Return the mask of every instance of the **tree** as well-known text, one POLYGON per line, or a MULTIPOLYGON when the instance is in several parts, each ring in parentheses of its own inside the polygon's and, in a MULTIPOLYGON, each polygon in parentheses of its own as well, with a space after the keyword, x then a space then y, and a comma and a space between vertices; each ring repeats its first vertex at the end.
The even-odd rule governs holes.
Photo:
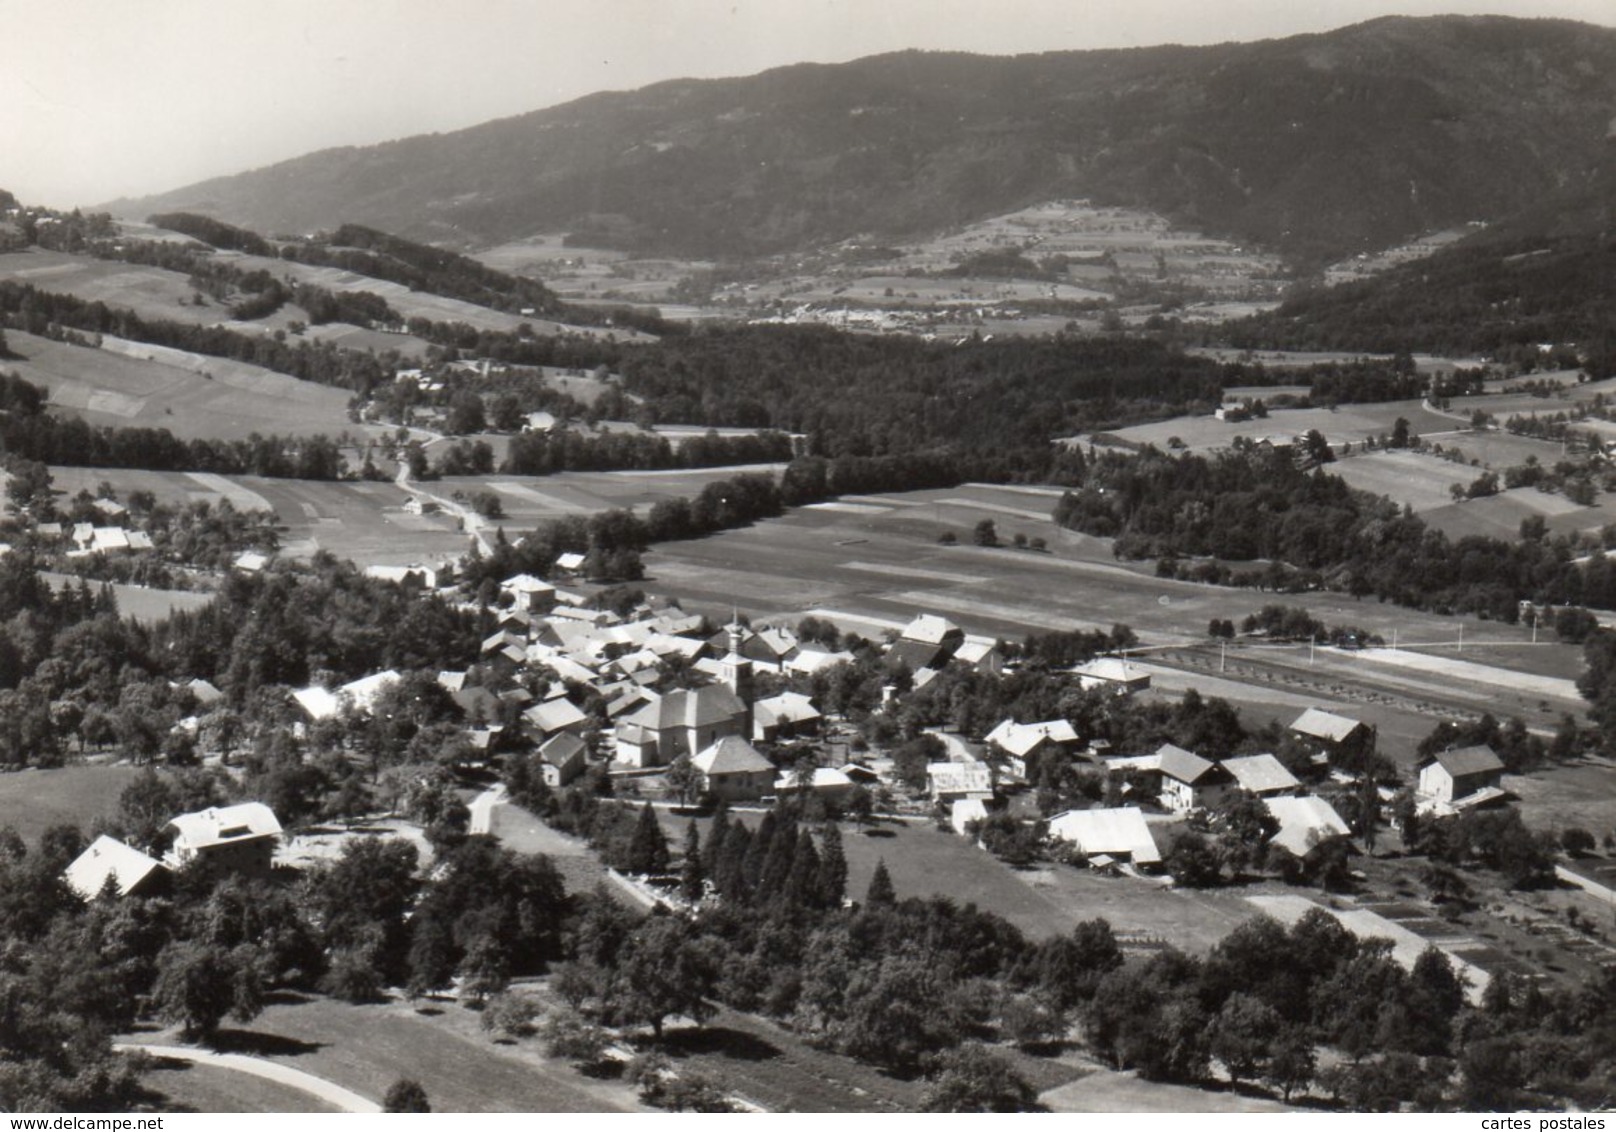
POLYGON ((847 865, 840 827, 832 822, 822 831, 818 856, 818 874, 816 880, 816 896, 818 906, 829 909, 841 908, 846 891, 847 865))
POLYGON ((973 530, 973 541, 975 545, 985 547, 995 547, 999 545, 999 541, 994 521, 990 519, 983 519, 976 524, 973 530))
POLYGON ((384 1096, 383 1111, 387 1113, 430 1113, 432 1110, 425 1090, 419 1083, 411 1079, 401 1078, 390 1085, 384 1096))
POLYGON ((688 825, 681 865, 680 882, 680 894, 688 901, 694 903, 700 901, 705 891, 705 876, 699 831, 693 819, 688 825))
POLYGON ((892 906, 896 901, 895 890, 883 858, 879 860, 866 890, 865 904, 872 907, 892 906))
POLYGON ((942 1054, 936 1059, 936 1067, 921 1103, 921 1111, 944 1113, 990 1113, 1039 1111, 1036 1090, 1001 1057, 974 1041, 942 1054))
POLYGON ((1222 880, 1218 856, 1204 837, 1194 832, 1187 832, 1178 837, 1164 860, 1164 865, 1177 884, 1189 888, 1206 888, 1218 886, 1222 880))
POLYGON ((1405 449, 1409 447, 1411 439, 1410 423, 1406 418, 1398 417, 1395 422, 1388 446, 1394 449, 1405 449))
POLYGON ((670 863, 670 855, 666 838, 662 831, 653 808, 648 801, 642 807, 629 845, 625 862, 626 871, 639 874, 656 875, 666 873, 670 863))
POLYGON ((713 1008, 707 1000, 717 980, 710 950, 687 922, 670 916, 652 916, 624 941, 604 997, 603 1010, 610 1024, 623 1025, 650 1024, 657 1041, 661 1040, 663 1023, 669 1016, 682 1015, 699 1022, 711 1016, 713 1008))
POLYGON ((257 975, 256 951, 249 945, 233 950, 187 942, 174 942, 158 956, 156 982, 151 996, 154 1009, 165 1021, 181 1024, 185 1038, 193 1041, 211 1038, 227 1014, 244 1023, 257 1015, 262 1005, 262 989, 257 975))
POLYGON ((1272 1043, 1270 1058, 1263 1074, 1264 1081, 1280 1090, 1284 1100, 1287 1104, 1296 1090, 1306 1087, 1312 1080, 1317 1064, 1316 1053, 1304 1027, 1286 1027, 1272 1043))
POLYGON ((1276 1011, 1259 997, 1237 992, 1227 999, 1213 1022, 1210 1046, 1211 1056, 1222 1062, 1232 1083, 1252 1079, 1267 1062, 1282 1028, 1282 1022, 1276 1011))

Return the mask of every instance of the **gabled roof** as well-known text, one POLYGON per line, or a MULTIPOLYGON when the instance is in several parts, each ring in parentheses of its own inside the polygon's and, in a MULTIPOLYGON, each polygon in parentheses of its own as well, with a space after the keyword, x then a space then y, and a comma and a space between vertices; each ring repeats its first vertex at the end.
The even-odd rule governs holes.
POLYGON ((1050 819, 1049 830, 1051 835, 1070 842, 1087 855, 1129 856, 1135 864, 1152 864, 1161 862, 1161 854, 1142 812, 1136 807, 1066 811, 1050 819))
POLYGON ((587 722, 589 716, 565 698, 549 700, 526 710, 522 717, 545 735, 587 722))
POLYGON ((789 672, 810 674, 824 668, 853 660, 853 653, 840 651, 828 652, 807 647, 785 660, 785 667, 789 672))
POLYGON ((692 764, 704 774, 710 777, 729 774, 773 772, 776 768, 746 740, 738 736, 728 736, 709 746, 692 759, 692 764))
MULTIPOLYGON (((834 790, 847 789, 852 786, 852 781, 843 770, 825 767, 814 767, 810 781, 806 785, 809 790, 834 790)), ((779 776, 775 784, 776 793, 785 793, 799 789, 799 776, 793 772, 788 772, 779 776)))
POLYGON ((963 634, 959 627, 941 616, 923 614, 914 618, 901 633, 901 639, 935 645, 940 645, 950 638, 961 639, 963 634))
POLYGON ((675 727, 700 727, 744 717, 747 705, 727 686, 714 684, 695 689, 681 689, 670 692, 635 712, 626 720, 653 730, 662 730, 675 727))
POLYGON ((109 878, 115 879, 120 894, 127 894, 143 882, 156 870, 162 867, 158 860, 122 842, 103 834, 97 837, 67 868, 64 878, 70 887, 85 900, 91 900, 100 894, 109 878))
POLYGON ((998 642, 993 638, 977 636, 966 636, 963 642, 955 652, 952 659, 965 664, 977 664, 995 653, 998 642))
POLYGON ((176 816, 168 823, 179 832, 175 843, 193 849, 202 849, 221 844, 278 836, 282 827, 268 806, 260 802, 248 802, 226 807, 218 807, 176 816))
POLYGON ((1360 721, 1316 708, 1309 708, 1291 724, 1291 729, 1296 732, 1333 743, 1342 742, 1363 725, 1360 721))
POLYGON ((1081 679, 1096 680, 1112 683, 1122 683, 1149 682, 1150 676, 1146 670, 1122 658, 1114 657, 1099 657, 1073 667, 1070 671, 1081 679))
POLYGON ((929 788, 933 794, 974 794, 989 795, 993 793, 991 768, 983 761, 953 762, 928 764, 926 773, 929 788))
POLYGON ((1007 752, 1018 757, 1024 756, 1046 741, 1060 744, 1077 742, 1077 736, 1070 722, 1065 720, 1054 720, 1025 724, 1005 719, 985 736, 985 742, 995 744, 1007 752))
POLYGON ((576 759, 582 757, 586 751, 587 747, 583 740, 576 735, 568 732, 560 732, 545 741, 538 749, 539 755, 548 763, 557 767, 564 767, 576 759))
POLYGON ((1254 794, 1261 794, 1293 790, 1301 786, 1299 781, 1273 754, 1260 754, 1251 756, 1222 759, 1222 766, 1232 774, 1241 788, 1254 794))
POLYGON ((585 555, 577 552, 564 552, 557 557, 555 563, 556 567, 563 570, 574 571, 583 567, 585 560, 585 555))
POLYGON ((210 682, 201 678, 195 678, 183 685, 193 696, 199 704, 206 705, 212 704, 223 698, 223 692, 210 682))
POLYGON ((1217 765, 1193 753, 1169 743, 1162 746, 1156 753, 1158 757, 1158 768, 1163 775, 1191 785, 1196 784, 1212 777, 1217 765))
POLYGON ((312 719, 321 720, 333 717, 340 711, 344 703, 351 703, 355 711, 368 711, 382 692, 401 677, 395 670, 386 670, 348 683, 334 690, 317 685, 292 692, 293 697, 312 719))
POLYGON ((948 656, 946 648, 938 644, 902 638, 896 641, 890 646, 886 653, 887 658, 901 663, 912 672, 917 673, 922 670, 936 667, 946 662, 948 656))
POLYGON ((500 583, 500 589, 516 594, 553 593, 556 587, 547 582, 530 574, 520 574, 507 579, 500 583))
POLYGON ((754 705, 755 717, 761 719, 771 719, 778 722, 797 723, 821 718, 821 712, 813 704, 809 695, 786 691, 775 696, 760 700, 754 705))
POLYGON ((1280 824, 1280 830, 1271 840, 1280 845, 1299 857, 1306 854, 1316 840, 1333 836, 1350 834, 1349 827, 1329 803, 1316 795, 1280 796, 1264 799, 1264 804, 1272 815, 1280 824))
POLYGON ((1505 768, 1497 754, 1485 744, 1439 752, 1427 759, 1422 765, 1429 765, 1434 762, 1440 765, 1454 777, 1488 773, 1501 773, 1505 768))

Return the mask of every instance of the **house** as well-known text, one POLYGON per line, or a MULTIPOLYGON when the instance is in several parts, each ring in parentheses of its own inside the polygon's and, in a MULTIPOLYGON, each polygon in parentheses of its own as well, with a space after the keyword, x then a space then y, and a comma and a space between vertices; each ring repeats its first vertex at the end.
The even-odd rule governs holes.
POLYGON ((1233 775, 1239 789, 1260 797, 1294 793, 1300 789, 1301 782, 1271 753, 1220 760, 1223 768, 1233 775))
POLYGON ((1171 744, 1166 744, 1156 752, 1161 780, 1160 799, 1163 806, 1172 812, 1188 813, 1194 810, 1215 807, 1237 788, 1233 775, 1218 764, 1171 744))
POLYGON ((1142 811, 1136 807, 1066 811, 1051 818, 1048 825, 1050 835, 1074 846, 1096 864, 1108 864, 1126 860, 1136 865, 1159 865, 1162 857, 1142 811))
POLYGON ((762 798, 772 790, 778 773, 774 765, 765 758, 747 741, 739 735, 731 734, 699 751, 690 761, 701 776, 703 792, 726 801, 753 801, 762 798))
POLYGON ((522 717, 530 729, 545 737, 561 733, 581 734, 589 725, 590 717, 564 696, 550 699, 523 712, 522 717))
POLYGON ((570 576, 578 574, 584 567, 587 556, 578 552, 562 552, 555 560, 554 569, 570 576))
POLYGON ((900 662, 912 672, 918 672, 924 669, 939 669, 946 665, 964 641, 963 630, 944 618, 928 614, 915 617, 886 652, 889 658, 900 662))
POLYGON ((753 711, 753 741, 772 742, 817 733, 823 717, 807 695, 787 691, 756 702, 753 711))
POLYGON ((545 784, 553 789, 563 787, 583 773, 587 764, 587 744, 578 736, 570 732, 559 732, 544 742, 537 751, 542 761, 541 772, 545 784))
POLYGON ((1076 751, 1078 744, 1078 737, 1071 723, 1065 720, 1055 720, 1025 724, 1006 719, 986 735, 985 742, 1002 750, 1006 755, 1010 768, 1017 776, 1026 778, 1029 765, 1036 769, 1037 759, 1046 752, 1076 751))
POLYGON ((248 574, 260 573, 267 568, 271 560, 271 556, 263 553, 248 551, 238 556, 232 564, 232 568, 248 574))
POLYGON ((679 689, 657 698, 619 720, 616 730, 616 759, 641 767, 666 765, 678 757, 707 749, 723 737, 743 737, 749 728, 747 704, 732 690, 720 683, 693 689, 679 689))
POLYGON ((781 775, 774 782, 773 791, 778 795, 785 795, 804 790, 832 800, 840 800, 850 792, 854 784, 851 778, 841 769, 825 767, 815 767, 805 783, 795 770, 781 775))
POLYGON ((994 796, 992 769, 987 763, 973 760, 966 762, 949 762, 928 764, 926 774, 928 792, 933 802, 950 803, 957 800, 971 798, 986 801, 994 796))
POLYGON ((173 685, 184 689, 192 695, 198 705, 205 707, 216 703, 223 698, 223 692, 210 682, 201 678, 194 678, 186 683, 173 685))
POLYGON ((408 565, 373 565, 365 567, 364 576, 397 584, 413 584, 428 590, 437 590, 447 579, 439 569, 418 564, 408 565))
POLYGON ((358 713, 368 712, 382 693, 400 679, 399 672, 387 670, 351 682, 332 690, 318 684, 293 692, 292 697, 312 720, 317 721, 335 717, 345 706, 358 713))
POLYGON ((842 651, 830 652, 805 648, 796 653, 784 662, 784 670, 790 673, 808 675, 841 663, 848 663, 854 660, 853 653, 842 651))
POLYGON ((1506 795, 1500 785, 1505 766, 1490 746, 1478 745, 1436 753, 1419 765, 1416 793, 1421 808, 1439 813, 1450 813, 1501 799, 1506 795))
POLYGON ((85 901, 93 900, 102 892, 109 880, 115 881, 118 894, 124 896, 149 894, 161 884, 166 874, 160 861, 137 849, 103 834, 70 863, 64 875, 67 884, 85 901))
POLYGON ((171 867, 184 868, 195 862, 210 870, 265 877, 269 876, 274 850, 282 829, 273 812, 261 802, 249 802, 226 807, 218 807, 176 816, 169 824, 177 832, 167 860, 171 867))
POLYGON ((500 584, 500 593, 510 595, 515 607, 533 613, 547 613, 556 606, 556 591, 553 585, 530 574, 520 574, 507 579, 500 584))
POLYGON ((951 659, 953 663, 962 664, 989 675, 1000 675, 1004 668, 1004 657, 996 639, 981 636, 967 635, 951 659))
POLYGON ((1081 687, 1087 690, 1101 688, 1120 694, 1127 694, 1148 689, 1151 684, 1151 675, 1139 666, 1119 657, 1099 657, 1071 669, 1071 673, 1078 678, 1081 687))
POLYGON ((1282 795, 1263 799, 1264 804, 1281 827, 1270 842, 1279 845, 1298 857, 1302 857, 1321 840, 1350 834, 1350 828, 1330 804, 1316 795, 1282 795))
POLYGON ((1321 752, 1332 757, 1350 744, 1361 742, 1368 734, 1368 726, 1358 720, 1310 706, 1291 724, 1290 729, 1297 735, 1310 742, 1321 752))

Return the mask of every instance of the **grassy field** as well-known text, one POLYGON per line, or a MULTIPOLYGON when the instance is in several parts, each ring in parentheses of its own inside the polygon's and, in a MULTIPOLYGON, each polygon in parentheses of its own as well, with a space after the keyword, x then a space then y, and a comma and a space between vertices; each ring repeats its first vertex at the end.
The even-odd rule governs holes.
POLYGON ((305 559, 322 549, 364 565, 418 563, 462 554, 469 548, 469 536, 458 532, 456 520, 444 515, 413 516, 402 509, 408 495, 393 483, 342 481, 328 482, 111 469, 51 468, 57 489, 71 495, 84 488, 93 493, 100 482, 108 481, 122 494, 135 490, 151 491, 160 501, 181 504, 202 500, 216 503, 227 497, 238 510, 270 510, 282 525, 281 554, 305 559))
POLYGON ((1474 432, 1467 430, 1443 433, 1427 432, 1416 428, 1423 438, 1446 449, 1458 449, 1468 460, 1479 461, 1482 467, 1498 470, 1527 463, 1529 457, 1534 457, 1541 463, 1552 465, 1561 455, 1560 443, 1497 431, 1474 432))
POLYGON ((103 260, 34 248, 0 255, 0 279, 12 279, 51 292, 69 294, 85 300, 131 310, 143 319, 159 319, 199 325, 213 325, 228 315, 228 309, 212 303, 200 307, 192 304, 193 290, 186 275, 154 267, 103 260))
POLYGON ((500 1044, 477 1030, 477 1016, 462 1006, 449 1003, 419 1011, 399 1001, 367 1006, 287 994, 247 1025, 228 1025, 220 1032, 216 1048, 284 1063, 378 1101, 396 1080, 408 1077, 422 1083, 435 1112, 588 1112, 633 1110, 637 1105, 625 1085, 593 1083, 566 1066, 542 1058, 529 1048, 500 1044))
POLYGON ((8 333, 9 348, 22 358, 6 362, 7 369, 48 390, 53 409, 101 425, 165 428, 180 438, 238 439, 254 433, 295 435, 336 434, 354 429, 346 414, 350 392, 303 381, 253 365, 106 337, 102 349, 74 346, 15 331, 8 333))
POLYGON ((35 844, 43 831, 58 824, 73 824, 87 834, 94 819, 115 812, 120 792, 140 773, 135 768, 124 766, 72 766, 58 769, 17 771, 0 774, 0 827, 13 827, 29 844, 35 844))
POLYGON ((1581 507, 1562 497, 1528 488, 1520 488, 1427 511, 1422 516, 1428 524, 1454 538, 1477 535, 1513 541, 1519 538, 1521 521, 1530 517, 1543 517, 1550 532, 1560 534, 1582 531, 1596 532, 1616 520, 1616 501, 1607 495, 1599 498, 1593 507, 1581 507))
POLYGON ((1457 422, 1427 411, 1416 401, 1341 406, 1337 409, 1274 409, 1264 418, 1235 423, 1220 421, 1211 416, 1182 417, 1134 426, 1107 434, 1123 440, 1165 449, 1170 438, 1178 437, 1190 451, 1200 451, 1229 447, 1235 438, 1289 437, 1317 429, 1335 446, 1348 442, 1356 445, 1371 436, 1389 435, 1399 417, 1407 419, 1416 434, 1451 431, 1457 422))
POLYGON ((643 512, 660 500, 695 496, 709 483, 747 472, 777 472, 781 465, 756 465, 752 466, 663 471, 573 472, 543 477, 502 476, 482 477, 448 477, 423 486, 435 494, 447 496, 458 490, 469 493, 490 488, 498 494, 507 517, 502 521, 508 531, 525 530, 544 520, 574 515, 590 514, 613 508, 637 508, 643 512))
MULTIPOLYGON (((1069 931, 1079 923, 1101 916, 1120 934, 1168 941, 1187 950, 1204 951, 1229 931, 1255 913, 1237 894, 1178 892, 1132 878, 1108 878, 1063 866, 1015 871, 963 838, 922 821, 883 821, 863 831, 849 825, 842 830, 849 871, 846 891, 855 899, 862 899, 878 862, 884 861, 899 897, 945 897, 1001 916, 1035 939, 1069 931)), ((672 844, 681 844, 690 817, 660 808, 657 814, 672 844)), ((738 815, 749 826, 757 824, 760 813, 738 815)), ((696 819, 705 836, 708 820, 696 819)))
POLYGON ((148 1099, 159 1111, 209 1113, 332 1113, 340 1110, 300 1089, 226 1068, 161 1058, 141 1079, 142 1086, 151 1095, 148 1099))
POLYGON ((1381 450, 1336 461, 1329 469, 1330 474, 1338 476, 1355 489, 1386 496, 1421 513, 1452 505, 1451 484, 1468 483, 1476 477, 1473 470, 1440 458, 1408 450, 1389 451, 1381 450))
MULTIPOLYGON (((175 611, 197 609, 211 601, 213 594, 206 592, 155 589, 143 586, 112 584, 112 590, 120 616, 133 618, 143 623, 152 623, 166 619, 175 611)), ((54 586, 61 588, 69 585, 77 587, 79 578, 43 571, 41 577, 54 586)), ((92 592, 98 591, 100 583, 90 582, 92 592)))

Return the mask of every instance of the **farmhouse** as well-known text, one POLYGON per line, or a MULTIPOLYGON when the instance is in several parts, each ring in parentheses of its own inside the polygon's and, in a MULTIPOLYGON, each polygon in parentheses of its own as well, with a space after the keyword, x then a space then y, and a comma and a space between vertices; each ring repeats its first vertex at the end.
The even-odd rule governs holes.
POLYGON ((1311 706, 1291 724, 1291 730, 1300 737, 1310 742, 1316 750, 1333 758, 1352 745, 1362 742, 1367 736, 1369 729, 1360 721, 1311 706))
POLYGON ((177 833, 167 860, 172 867, 183 868, 196 862, 210 871, 234 873, 268 878, 275 846, 282 829, 273 812, 263 803, 250 802, 178 815, 169 824, 177 833))
POLYGON ((500 584, 500 592, 510 596, 515 607, 530 613, 546 613, 552 610, 557 603, 555 586, 530 574, 520 574, 507 579, 500 584))
POLYGON ((923 669, 938 669, 944 666, 964 642, 964 632, 950 621, 934 615, 920 615, 910 622, 889 649, 886 656, 901 663, 911 671, 917 673, 923 669))
POLYGON ((1419 765, 1416 797, 1421 809, 1446 814, 1500 800, 1506 797, 1500 782, 1505 767, 1494 751, 1485 744, 1436 753, 1419 765))
POLYGON ((1240 790, 1262 797, 1267 797, 1297 792, 1302 784, 1272 753, 1222 759, 1222 767, 1233 776, 1240 790))
POLYGON ((757 702, 753 708, 753 741, 773 742, 817 733, 822 719, 821 712, 814 706, 810 697, 804 694, 787 691, 757 702))
POLYGON ((1104 688, 1120 694, 1140 691, 1150 688, 1151 675, 1137 665, 1116 657, 1100 657, 1074 667, 1071 671, 1084 689, 1104 688))
POLYGON ((994 795, 992 771, 987 763, 973 760, 964 762, 949 762, 928 764, 926 772, 928 793, 934 802, 949 803, 963 799, 990 800, 994 795))
POLYGON ((777 769, 740 735, 728 735, 704 749, 690 761, 701 775, 703 792, 727 801, 747 801, 761 799, 774 787, 777 769))
POLYGON ((780 796, 802 791, 806 791, 833 800, 845 797, 855 784, 844 770, 826 767, 814 767, 806 779, 795 771, 778 776, 774 784, 774 792, 780 796))
POLYGON ((554 735, 539 747, 538 753, 542 761, 541 772, 545 784, 553 789, 563 787, 583 773, 586 766, 586 744, 581 738, 569 732, 562 732, 554 735))
POLYGON ((1116 808, 1066 811, 1051 818, 1049 822, 1050 835, 1074 846, 1094 863, 1105 864, 1120 860, 1139 865, 1160 864, 1161 854, 1142 812, 1138 807, 1116 808))
POLYGON ((368 712, 382 693, 400 679, 399 672, 387 670, 351 682, 333 690, 320 685, 315 685, 293 692, 292 697, 313 722, 333 718, 346 707, 356 712, 368 712))
POLYGON ((110 880, 115 883, 118 894, 124 896, 149 894, 162 881, 165 873, 161 862, 141 851, 104 834, 97 837, 68 867, 64 875, 67 884, 85 901, 93 900, 103 891, 110 880))
POLYGON ((1270 842, 1279 845, 1298 857, 1302 857, 1321 840, 1350 834, 1350 828, 1329 803, 1316 795, 1298 796, 1276 796, 1264 799, 1264 804, 1281 827, 1270 842))
POLYGON ((1222 802, 1236 787, 1234 776, 1218 764, 1171 744, 1165 744, 1157 753, 1161 782, 1160 800, 1165 808, 1178 813, 1188 813, 1194 810, 1214 807, 1222 802))
POLYGON ((522 715, 524 721, 532 731, 544 738, 561 733, 581 734, 588 725, 590 717, 564 697, 555 697, 526 710, 522 715))
POLYGON ((1061 720, 1024 724, 1007 719, 998 724, 985 737, 985 743, 997 747, 1005 753, 1011 770, 1020 777, 1027 777, 1029 765, 1036 766, 1036 759, 1046 753, 1076 750, 1079 739, 1070 722, 1061 720))

